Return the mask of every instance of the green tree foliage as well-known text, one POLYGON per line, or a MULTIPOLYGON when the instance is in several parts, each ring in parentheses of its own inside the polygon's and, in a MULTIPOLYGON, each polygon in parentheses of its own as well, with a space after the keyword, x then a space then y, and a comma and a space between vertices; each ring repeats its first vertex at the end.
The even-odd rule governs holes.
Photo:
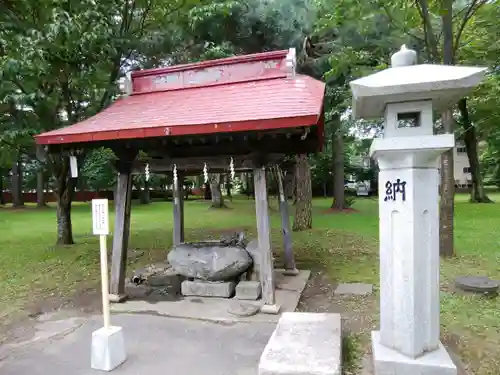
POLYGON ((111 149, 99 148, 94 150, 89 153, 82 168, 82 173, 85 185, 88 189, 96 191, 111 189, 113 189, 116 179, 116 172, 114 169, 112 164, 116 158, 111 149))
MULTIPOLYGON (((35 0, 3 1, 0 7, 0 47, 2 54, 0 58, 0 77, 2 96, 2 104, 11 103, 14 108, 29 112, 33 119, 31 123, 36 133, 75 123, 94 114, 108 105, 117 93, 117 80, 124 69, 135 65, 151 51, 157 51, 158 46, 165 46, 169 35, 161 30, 168 30, 175 13, 182 9, 187 9, 194 3, 181 1, 141 0, 125 1, 111 0, 101 1, 89 0, 57 1, 35 0)), ((68 153, 53 153, 45 156, 44 161, 55 178, 55 188, 57 199, 58 243, 73 244, 71 229, 71 201, 76 182, 69 174, 68 153)), ((81 151, 78 155, 81 165, 85 155, 81 151)))
MULTIPOLYGON (((487 80, 465 104, 471 123, 463 121, 464 113, 457 112, 459 138, 472 124, 477 131, 476 137, 485 144, 481 156, 482 165, 489 180, 497 182, 499 173, 500 135, 498 131, 500 87, 498 62, 500 30, 496 25, 499 15, 498 1, 455 1, 449 15, 449 1, 413 0, 381 0, 366 2, 343 0, 335 2, 323 0, 173 0, 102 0, 8 0, 0 3, 0 154, 0 173, 6 177, 15 160, 24 160, 25 188, 35 187, 35 174, 40 165, 26 162, 44 154, 35 152, 32 135, 80 121, 103 109, 119 95, 117 81, 126 71, 201 60, 294 47, 299 51, 299 71, 325 81, 327 88, 324 106, 326 127, 324 152, 310 158, 313 192, 332 191, 333 180, 343 182, 343 175, 354 174, 362 179, 366 171, 358 168, 354 159, 367 151, 359 145, 358 136, 363 133, 372 136, 381 130, 381 122, 352 121, 348 116, 351 99, 348 83, 355 78, 386 68, 390 55, 404 43, 418 51, 421 61, 442 61, 444 51, 451 45, 443 42, 443 37, 450 39, 450 14, 451 20, 453 63, 487 65, 491 69, 487 80)), ((72 193, 77 183, 68 174, 68 153, 60 153, 39 158, 52 176, 49 181, 58 198, 58 243, 72 243, 70 214, 72 193)), ((111 150, 99 149, 86 154, 75 150, 81 166, 79 187, 95 190, 109 189, 114 185, 115 173, 112 167, 114 156, 111 150)), ((165 178, 151 174, 150 187, 167 185, 165 178)), ((134 186, 145 187, 144 174, 134 177, 134 186)))

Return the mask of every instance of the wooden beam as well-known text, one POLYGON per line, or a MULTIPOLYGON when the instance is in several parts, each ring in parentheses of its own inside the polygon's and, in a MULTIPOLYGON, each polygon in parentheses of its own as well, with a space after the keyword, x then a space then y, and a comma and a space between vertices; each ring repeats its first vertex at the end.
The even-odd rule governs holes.
MULTIPOLYGON (((177 166, 177 170, 186 173, 200 173, 203 169, 206 162, 210 173, 223 173, 228 172, 231 158, 231 156, 213 156, 209 157, 166 158, 156 159, 151 158, 148 160, 135 161, 133 167, 134 172, 142 173, 146 164, 149 164, 150 171, 156 173, 170 173, 174 164, 177 166)), ((235 156, 233 158, 234 169, 239 172, 244 171, 252 171, 256 165, 254 161, 256 155, 250 154, 251 155, 235 156)), ((266 155, 266 159, 273 163, 278 163, 284 159, 286 155, 280 154, 266 155)))
POLYGON ((289 212, 288 206, 287 197, 284 190, 283 181, 283 173, 280 167, 276 164, 275 170, 276 170, 279 192, 279 206, 281 218, 281 225, 283 238, 284 254, 284 263, 285 273, 289 275, 294 275, 298 274, 295 263, 294 258, 292 243, 289 212))
POLYGON ((49 152, 56 152, 63 149, 89 149, 103 147, 115 150, 127 148, 136 150, 140 149, 147 153, 158 152, 178 157, 218 155, 222 153, 230 155, 246 154, 253 151, 269 153, 275 152, 297 154, 317 151, 321 137, 318 131, 319 126, 311 126, 311 133, 304 142, 299 139, 304 131, 304 127, 287 128, 262 131, 236 132, 183 136, 152 137, 132 139, 120 139, 79 143, 47 145, 49 152), (257 132, 263 136, 259 142, 257 132))
POLYGON ((317 151, 319 139, 309 136, 304 140, 300 140, 300 135, 297 134, 288 139, 283 136, 279 138, 274 138, 267 136, 259 140, 257 138, 245 142, 241 140, 232 142, 228 141, 222 142, 218 144, 197 145, 190 146, 187 144, 174 145, 168 146, 168 152, 169 156, 177 158, 196 157, 202 157, 224 155, 227 157, 239 155, 246 155, 254 153, 268 154, 271 153, 294 154, 299 154, 313 152, 317 151))
POLYGON ((279 311, 279 307, 275 302, 275 294, 274 271, 270 232, 270 222, 268 210, 268 204, 266 182, 266 176, 265 167, 255 168, 253 173, 254 177, 255 196, 258 242, 260 257, 260 279, 262 290, 262 297, 265 305, 261 308, 261 312, 277 314, 279 311))
POLYGON ((131 162, 117 162, 118 173, 117 182, 114 200, 115 202, 115 226, 113 236, 112 261, 111 268, 110 293, 110 301, 115 302, 120 302, 126 299, 125 286, 126 268, 128 245, 130 230, 131 197, 132 189, 131 162))
POLYGON ((177 172, 177 181, 174 185, 173 192, 173 200, 174 204, 173 211, 174 216, 173 235, 173 245, 175 246, 180 244, 184 242, 184 205, 183 182, 183 175, 181 172, 177 172))

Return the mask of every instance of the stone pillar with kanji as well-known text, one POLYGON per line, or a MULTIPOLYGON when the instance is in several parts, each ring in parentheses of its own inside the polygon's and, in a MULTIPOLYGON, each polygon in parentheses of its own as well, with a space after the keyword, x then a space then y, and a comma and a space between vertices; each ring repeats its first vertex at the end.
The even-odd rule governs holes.
POLYGON ((391 68, 351 82, 353 97, 353 113, 355 117, 368 119, 384 117, 384 135, 372 143, 370 155, 377 161, 379 168, 380 310, 380 331, 372 332, 372 345, 375 375, 390 375, 397 374, 456 375, 458 370, 440 341, 439 259, 439 179, 438 166, 441 154, 455 146, 454 134, 434 135, 433 111, 439 113, 449 108, 478 84, 483 77, 485 69, 479 68, 423 64, 416 65, 416 53, 404 47, 391 57, 391 68))

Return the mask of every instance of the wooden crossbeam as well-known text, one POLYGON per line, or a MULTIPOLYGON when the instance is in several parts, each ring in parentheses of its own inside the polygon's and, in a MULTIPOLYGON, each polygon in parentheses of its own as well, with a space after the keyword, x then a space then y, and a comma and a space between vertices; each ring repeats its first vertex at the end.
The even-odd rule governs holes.
MULTIPOLYGON (((171 173, 174 164, 178 171, 182 171, 185 175, 194 174, 199 174, 203 169, 206 162, 209 173, 224 173, 229 172, 229 168, 231 156, 215 156, 211 157, 170 158, 156 159, 150 159, 133 162, 133 173, 143 173, 146 164, 149 164, 150 171, 154 173, 171 173)), ((237 156, 233 157, 234 170, 239 172, 252 171, 256 166, 255 155, 246 155, 242 156, 237 156)), ((284 159, 284 154, 271 154, 265 156, 265 160, 270 164, 275 164, 284 159)))

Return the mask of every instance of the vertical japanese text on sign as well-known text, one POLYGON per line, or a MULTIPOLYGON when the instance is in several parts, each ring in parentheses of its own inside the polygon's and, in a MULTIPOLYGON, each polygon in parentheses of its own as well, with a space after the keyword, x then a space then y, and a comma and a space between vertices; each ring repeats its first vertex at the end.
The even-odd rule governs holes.
POLYGON ((93 235, 109 235, 108 205, 108 199, 93 199, 92 202, 92 208, 93 230, 93 235))

